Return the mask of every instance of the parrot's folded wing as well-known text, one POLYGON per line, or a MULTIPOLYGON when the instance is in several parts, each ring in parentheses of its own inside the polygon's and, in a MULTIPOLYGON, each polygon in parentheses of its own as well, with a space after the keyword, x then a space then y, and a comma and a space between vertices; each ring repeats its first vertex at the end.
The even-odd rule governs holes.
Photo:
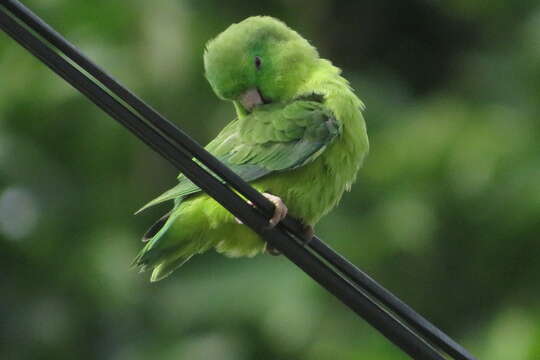
MULTIPOLYGON (((319 102, 299 100, 285 106, 279 105, 267 105, 240 120, 236 120, 226 126, 218 136, 206 146, 206 149, 247 182, 253 181, 272 173, 291 170, 307 164, 316 159, 341 132, 341 126, 335 119, 332 113, 319 102)), ((185 197, 199 192, 201 189, 181 174, 178 179, 180 183, 143 207, 138 212, 164 201, 185 197)))

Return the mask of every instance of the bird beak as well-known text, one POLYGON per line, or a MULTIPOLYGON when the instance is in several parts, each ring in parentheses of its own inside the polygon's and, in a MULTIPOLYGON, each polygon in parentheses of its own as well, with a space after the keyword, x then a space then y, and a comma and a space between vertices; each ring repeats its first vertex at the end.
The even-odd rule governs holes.
POLYGON ((239 97, 239 101, 245 109, 249 112, 251 112, 254 107, 260 105, 264 103, 264 101, 258 89, 256 88, 251 88, 245 92, 239 97))

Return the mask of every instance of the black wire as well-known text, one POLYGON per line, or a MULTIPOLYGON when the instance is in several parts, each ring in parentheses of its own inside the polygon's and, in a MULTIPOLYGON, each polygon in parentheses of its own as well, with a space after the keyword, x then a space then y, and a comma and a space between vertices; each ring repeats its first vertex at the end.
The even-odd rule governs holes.
MULTIPOLYGON (((47 24, 16 0, 6 0, 4 5, 14 14, 73 61, 98 80, 117 96, 127 103, 144 118, 149 120, 164 135, 169 137, 196 158, 240 193, 250 200, 270 218, 273 213, 275 206, 253 188, 247 184, 236 174, 216 159, 202 147, 180 129, 124 87, 85 56, 81 52, 47 24)), ((399 316, 407 320, 410 326, 445 351, 459 360, 474 360, 473 356, 448 336, 347 260, 328 246, 315 235, 306 245, 311 248, 338 270, 399 316)), ((302 227, 300 223, 288 215, 281 223, 286 229, 301 238, 302 234, 302 227)))
MULTIPOLYGON (((185 148, 176 154, 169 149, 165 151, 154 144, 162 142, 166 149, 176 142, 184 146, 194 156, 225 179, 245 196, 255 202, 262 199, 260 207, 264 208, 266 202, 266 213, 273 213, 273 205, 231 171, 220 163, 189 137, 122 86, 95 65, 45 23, 18 2, 9 0, 1 2, 14 14, 97 79, 162 131, 161 134, 150 128, 141 128, 132 124, 134 115, 128 116, 124 111, 111 111, 111 103, 106 101, 104 106, 98 102, 110 96, 90 81, 93 86, 82 87, 72 84, 115 118, 121 122, 144 141, 170 161, 200 187, 221 202, 227 202, 226 197, 221 196, 221 191, 213 193, 212 186, 218 185, 217 189, 222 190, 229 190, 217 181, 214 181, 214 185, 195 180, 198 177, 215 179, 204 171, 200 172, 187 170, 188 163, 192 163, 190 158, 185 153, 185 148), (150 130, 153 140, 144 139, 144 134, 150 130), (162 139, 160 135, 169 135, 173 143, 162 139), (130 117, 131 121, 126 123, 117 117, 123 118, 130 117), (183 157, 183 161, 178 162, 179 156, 183 157)), ((310 241, 310 247, 316 250, 323 258, 348 276, 357 284, 364 286, 370 294, 375 294, 378 300, 400 315, 399 310, 406 310, 403 317, 408 321, 412 320, 412 327, 428 330, 427 338, 439 345, 441 338, 446 351, 453 355, 457 354, 456 359, 473 359, 472 356, 459 357, 465 350, 395 297, 317 238, 310 241)), ((229 210, 236 214, 239 206, 244 211, 254 213, 242 200, 237 198, 229 210)), ((62 67, 53 62, 51 67, 69 82, 74 74, 70 71, 66 74, 62 67)), ((287 226, 298 234, 300 224, 289 218, 293 222, 287 226)), ((255 224, 255 230, 261 231, 266 223, 264 219, 262 223, 255 224)), ((249 225, 249 221, 244 218, 247 214, 237 216, 249 225)), ((115 105, 123 106, 111 98, 115 105)), ((30 51, 33 47, 26 46, 30 51)), ((73 71, 78 72, 74 67, 73 71)), ((347 302, 343 297, 342 301, 347 302)))
POLYGON ((150 127, 123 105, 113 98, 60 56, 46 46, 37 38, 12 19, 0 9, 0 28, 22 45, 43 62, 115 119, 132 131, 142 140, 170 161, 194 182, 221 203, 229 210, 257 232, 314 279, 377 329, 391 341, 415 359, 428 360, 441 360, 445 359, 420 338, 341 277, 323 263, 285 233, 277 229, 266 229, 267 221, 265 217, 248 205, 226 186, 195 163, 168 141, 162 138, 150 127))
POLYGON ((353 265, 345 258, 333 250, 325 243, 321 241, 312 241, 309 246, 320 254, 325 254, 332 257, 330 263, 338 268, 356 284, 379 301, 386 307, 392 311, 419 333, 434 344, 439 347, 457 360, 475 360, 475 358, 464 348, 439 329, 401 300, 365 273, 353 265))
POLYGON ((165 118, 155 110, 119 83, 85 56, 62 36, 18 1, 5 0, 1 3, 19 19, 30 27, 69 58, 99 81, 112 92, 128 104, 153 125, 166 137, 170 138, 203 163, 207 167, 222 178, 243 195, 248 198, 268 215, 271 217, 274 212, 274 205, 257 191, 246 183, 236 174, 223 164, 174 124, 165 118))

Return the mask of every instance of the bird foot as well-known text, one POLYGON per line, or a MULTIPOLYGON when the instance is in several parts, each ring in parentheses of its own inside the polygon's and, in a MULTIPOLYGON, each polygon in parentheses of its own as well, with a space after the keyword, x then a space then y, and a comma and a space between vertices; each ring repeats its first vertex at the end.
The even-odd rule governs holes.
MULTIPOLYGON (((282 220, 286 217, 288 212, 288 208, 280 197, 264 192, 263 195, 275 205, 274 213, 272 217, 269 221, 268 228, 273 228, 282 220)), ((312 225, 309 225, 302 222, 303 228, 303 237, 305 241, 304 244, 305 245, 313 238, 314 234, 314 229, 312 225)), ((270 245, 268 243, 266 246, 266 251, 268 254, 276 256, 281 255, 281 252, 270 245)), ((241 219, 235 218, 236 223, 242 224, 241 219)), ((254 205, 251 202, 248 203, 252 206, 254 205)))
MULTIPOLYGON (((269 228, 273 228, 282 220, 287 216, 288 209, 280 197, 267 193, 262 194, 275 205, 275 209, 273 217, 269 221, 269 228)), ((273 256, 277 256, 281 255, 281 252, 267 243, 266 250, 267 253, 273 256)))
POLYGON ((285 218, 288 212, 288 208, 280 197, 267 193, 263 193, 263 195, 275 205, 275 208, 274 213, 272 217, 269 221, 269 228, 272 228, 276 226, 279 222, 285 218))
MULTIPOLYGON (((274 204, 275 208, 273 216, 269 220, 268 228, 273 228, 282 220, 286 217, 288 212, 288 208, 280 197, 270 194, 265 192, 261 194, 274 204)), ((272 255, 281 255, 281 252, 267 244, 266 248, 266 252, 272 255)), ((240 224, 242 224, 241 220, 235 217, 235 221, 240 224)), ((248 203, 253 206, 251 202, 248 203)))
MULTIPOLYGON (((275 205, 274 213, 272 217, 269 221, 268 228, 272 228, 276 226, 279 222, 285 218, 289 210, 280 197, 267 193, 262 194, 275 205)), ((244 224, 241 220, 235 217, 235 221, 239 224, 244 224)), ((253 203, 247 202, 252 206, 253 206, 253 203)))

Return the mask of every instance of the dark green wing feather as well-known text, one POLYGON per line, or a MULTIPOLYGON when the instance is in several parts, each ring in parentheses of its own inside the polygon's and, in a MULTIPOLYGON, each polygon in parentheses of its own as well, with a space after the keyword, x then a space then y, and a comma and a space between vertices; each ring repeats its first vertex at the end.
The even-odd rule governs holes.
MULTIPOLYGON (((230 168, 244 180, 248 182, 258 179, 271 173, 290 170, 300 167, 312 161, 319 156, 341 131, 340 125, 334 118, 332 113, 319 102, 298 100, 284 106, 271 104, 259 107, 254 112, 240 120, 235 120, 225 127, 216 138, 207 145, 206 149, 230 168)), ((177 185, 143 207, 140 211, 159 203, 169 200, 184 197, 199 192, 201 189, 180 173, 177 185)))

